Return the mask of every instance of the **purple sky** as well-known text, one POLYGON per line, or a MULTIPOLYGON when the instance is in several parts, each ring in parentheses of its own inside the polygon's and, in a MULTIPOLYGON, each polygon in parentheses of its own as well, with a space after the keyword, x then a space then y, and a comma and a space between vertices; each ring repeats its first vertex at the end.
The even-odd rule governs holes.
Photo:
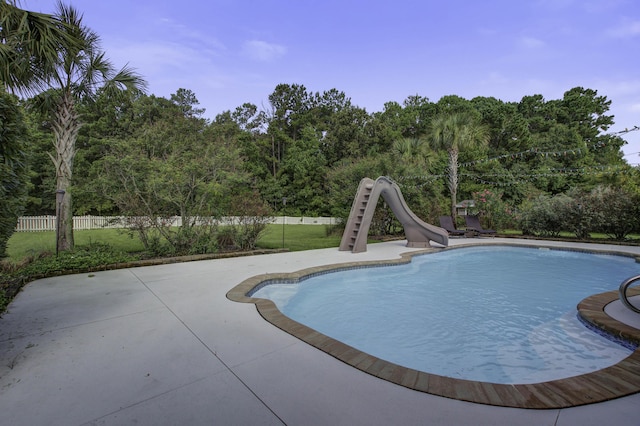
MULTIPOLYGON (((576 86, 594 89, 612 101, 611 110, 616 122, 612 132, 640 125, 640 6, 636 0, 452 0, 446 1, 412 0, 200 0, 167 1, 163 0, 74 0, 70 3, 84 14, 84 22, 101 36, 106 55, 119 67, 128 63, 147 79, 151 94, 167 97, 181 88, 193 90, 210 119, 247 101, 262 107, 278 83, 301 84, 314 93, 334 88, 344 92, 354 103, 370 112, 382 111, 385 101, 403 102, 408 96, 419 94, 435 102, 443 96, 453 94, 469 99, 478 96, 491 96, 507 101, 519 101, 523 96, 541 94, 548 100, 561 98, 566 90, 576 86)), ((630 164, 640 164, 640 130, 623 136, 629 143, 623 149, 630 164)), ((56 0, 22 0, 22 8, 49 13, 54 11, 56 0)))

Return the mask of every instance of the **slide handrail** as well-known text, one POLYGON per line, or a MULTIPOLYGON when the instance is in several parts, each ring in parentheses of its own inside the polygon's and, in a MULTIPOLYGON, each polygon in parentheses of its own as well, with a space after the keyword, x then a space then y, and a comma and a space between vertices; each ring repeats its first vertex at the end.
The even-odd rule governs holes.
POLYGON ((640 313, 640 309, 633 305, 629 300, 627 294, 627 289, 635 282, 640 280, 640 275, 636 275, 638 276, 631 277, 627 279, 622 282, 619 288, 619 297, 622 303, 628 308, 636 313, 640 313))

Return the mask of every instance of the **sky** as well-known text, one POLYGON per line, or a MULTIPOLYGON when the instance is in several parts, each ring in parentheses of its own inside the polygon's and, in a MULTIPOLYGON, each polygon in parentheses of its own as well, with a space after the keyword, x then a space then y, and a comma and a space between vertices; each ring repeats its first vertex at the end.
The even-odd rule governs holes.
MULTIPOLYGON (((278 84, 302 84, 309 92, 342 91, 356 105, 371 113, 383 110, 385 102, 402 102, 410 96, 420 95, 434 102, 449 94, 471 99, 480 95, 518 103, 524 96, 540 94, 547 100, 561 99, 565 91, 578 86, 595 90, 611 102, 610 113, 617 123, 607 131, 616 132, 640 126, 640 3, 636 0, 386 0, 109 0, 64 0, 84 14, 83 23, 99 34, 105 54, 119 68, 128 64, 148 81, 148 93, 168 98, 181 87, 193 91, 209 119, 248 102, 266 108, 269 96, 278 84)), ((640 165, 640 130, 621 135, 629 143, 622 148, 629 164, 640 165)), ((56 0, 22 0, 21 8, 53 14, 56 0)))

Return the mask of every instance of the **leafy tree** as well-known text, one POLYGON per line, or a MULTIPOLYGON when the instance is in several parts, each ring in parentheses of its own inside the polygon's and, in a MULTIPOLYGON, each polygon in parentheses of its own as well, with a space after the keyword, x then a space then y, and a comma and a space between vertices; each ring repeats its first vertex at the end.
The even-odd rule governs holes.
POLYGON ((614 124, 614 117, 608 114, 612 102, 605 96, 598 96, 597 90, 575 87, 564 93, 563 99, 559 101, 558 116, 558 122, 566 125, 576 131, 592 155, 593 162, 597 164, 622 164, 621 148, 625 142, 621 138, 604 133, 614 124))
MULTIPOLYGON (((119 141, 132 138, 140 125, 137 118, 134 103, 140 96, 129 91, 107 92, 99 90, 93 102, 78 104, 78 111, 84 123, 80 129, 76 143, 76 155, 74 159, 73 194, 73 206, 74 214, 79 215, 93 214, 98 215, 118 215, 119 213, 111 201, 100 194, 95 188, 95 183, 99 175, 99 170, 96 166, 101 158, 108 154, 119 141)), ((50 187, 55 187, 55 183, 50 187)))
POLYGON ((26 155, 23 149, 24 142, 28 135, 21 109, 18 105, 16 97, 0 89, 0 127, 1 131, 0 136, 0 197, 1 201, 0 206, 0 258, 5 257, 7 241, 15 230, 17 220, 24 208, 27 180, 28 182, 26 155))
POLYGON ((58 247, 62 251, 73 249, 73 219, 71 182, 72 182, 74 160, 76 152, 76 142, 81 125, 81 119, 77 106, 78 102, 90 102, 100 88, 108 92, 125 89, 136 90, 143 88, 146 83, 131 69, 126 67, 117 72, 100 49, 98 35, 82 24, 82 15, 72 7, 58 3, 56 18, 65 24, 65 29, 71 38, 82 41, 81 45, 66 43, 59 45, 58 60, 54 67, 46 69, 47 74, 46 78, 51 82, 51 88, 39 94, 35 101, 42 110, 49 111, 52 115, 51 123, 54 136, 55 155, 50 155, 56 170, 56 190, 66 192, 61 204, 59 220, 63 229, 59 234, 58 247))
POLYGON ((431 103, 428 98, 420 96, 416 94, 405 99, 403 103, 404 108, 403 113, 405 125, 402 136, 407 137, 420 138, 425 136, 428 134, 430 121, 436 115, 436 109, 435 104, 431 103))
POLYGON ((51 147, 51 133, 48 127, 48 121, 37 112, 29 107, 29 100, 27 100, 23 109, 25 122, 28 128, 29 137, 21 142, 21 149, 26 153, 26 161, 29 167, 29 179, 27 185, 28 192, 26 197, 23 215, 55 215, 55 171, 48 154, 51 147))
POLYGON ((518 110, 523 117, 527 120, 529 130, 531 134, 544 132, 549 130, 556 118, 555 104, 546 102, 543 96, 537 93, 536 95, 524 96, 518 104, 518 110))
POLYGON ((260 132, 266 123, 265 113, 262 111, 259 112, 256 105, 249 103, 244 103, 244 104, 236 108, 233 112, 229 114, 232 121, 235 122, 240 130, 249 132, 253 134, 260 132))
POLYGON ((338 110, 329 117, 327 121, 327 127, 321 142, 321 150, 327 162, 327 166, 332 166, 340 162, 345 158, 360 158, 366 155, 371 142, 366 130, 370 124, 371 118, 364 109, 350 105, 338 110))
POLYGON ((204 114, 205 110, 204 108, 199 108, 195 107, 200 104, 196 97, 195 93, 187 89, 179 88, 176 93, 171 95, 171 101, 180 107, 183 115, 188 118, 199 118, 204 114))
POLYGON ((598 96, 596 90, 575 87, 564 93, 563 99, 558 102, 558 122, 565 124, 577 130, 585 143, 590 144, 596 143, 601 132, 606 131, 613 123, 613 116, 606 115, 610 108, 611 101, 607 100, 606 96, 598 96))
MULTIPOLYGON (((369 129, 373 147, 376 152, 388 152, 394 142, 403 138, 408 123, 404 120, 403 108, 399 103, 391 101, 384 104, 384 108, 382 112, 373 113, 372 122, 369 129)), ((371 152, 365 152, 365 156, 373 153, 371 152)))
POLYGON ((435 105, 435 114, 440 115, 467 114, 475 115, 476 111, 471 101, 456 95, 448 95, 441 97, 435 105))
POLYGON ((291 201, 290 206, 295 202, 295 207, 308 214, 316 214, 323 215, 328 213, 324 199, 326 191, 325 187, 326 161, 320 150, 320 136, 309 126, 302 129, 300 138, 292 143, 281 170, 282 175, 287 183, 287 191, 284 195, 291 201))
POLYGON ((346 161, 332 168, 327 174, 328 198, 327 196, 331 216, 343 219, 343 224, 347 221, 354 198, 359 184, 362 178, 370 176, 374 177, 391 174, 392 165, 388 158, 384 156, 369 156, 353 161, 346 161))
POLYGON ((269 95, 270 111, 266 113, 268 125, 267 131, 271 144, 272 172, 272 177, 277 178, 279 170, 284 160, 288 146, 297 139, 299 133, 305 124, 305 117, 310 105, 310 95, 306 88, 302 85, 295 84, 291 85, 283 84, 278 84, 273 93, 269 95))
POLYGON ((150 103, 168 107, 162 114, 150 119, 146 119, 133 138, 115 142, 109 153, 98 162, 102 172, 98 181, 102 194, 113 202, 122 214, 132 218, 144 218, 129 223, 130 227, 138 234, 146 248, 155 252, 180 253, 213 249, 216 229, 209 219, 228 214, 231 196, 247 185, 248 181, 241 168, 239 153, 234 141, 216 127, 209 127, 205 120, 185 116, 180 105, 143 98, 138 101, 145 110, 150 103), (178 230, 172 229, 171 224, 174 216, 181 216, 182 225, 178 230))
POLYGON ((529 142, 530 134, 526 120, 518 110, 518 104, 511 102, 507 103, 492 97, 476 97, 471 100, 472 105, 481 114, 481 123, 487 126, 489 130, 489 156, 496 156, 511 153, 516 153, 530 148, 529 142))

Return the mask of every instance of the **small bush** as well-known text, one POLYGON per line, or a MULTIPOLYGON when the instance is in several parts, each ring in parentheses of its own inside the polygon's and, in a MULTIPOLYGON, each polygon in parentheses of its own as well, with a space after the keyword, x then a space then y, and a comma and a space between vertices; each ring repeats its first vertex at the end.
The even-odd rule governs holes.
POLYGON ((181 255, 184 254, 198 254, 213 253, 218 251, 217 236, 217 225, 212 221, 209 223, 201 223, 192 225, 188 224, 181 227, 175 232, 169 234, 168 242, 173 248, 173 253, 181 255))
POLYGON ((235 247, 235 229, 232 227, 221 227, 218 231, 216 238, 218 247, 225 249, 231 249, 235 247))
POLYGON ((533 234, 548 237, 558 237, 561 231, 565 230, 566 223, 562 213, 565 209, 565 204, 570 201, 569 197, 563 194, 554 196, 542 195, 533 200, 530 204, 523 206, 521 223, 522 229, 533 234))
POLYGON ((218 251, 219 247, 217 237, 217 233, 213 228, 209 232, 197 233, 193 239, 190 246, 187 251, 188 254, 201 254, 214 253, 218 251))
POLYGON ((135 256, 114 250, 106 244, 100 243, 94 243, 88 246, 76 247, 75 251, 67 251, 61 252, 58 256, 50 255, 39 257, 23 268, 19 269, 15 273, 24 276, 44 276, 66 271, 84 270, 110 264, 123 263, 138 259, 135 256))
POLYGON ((571 232, 579 239, 586 239, 590 238, 590 233, 594 231, 594 225, 597 220, 597 208, 590 202, 588 194, 582 191, 576 190, 569 191, 562 204, 558 206, 560 215, 563 220, 565 230, 571 232))
POLYGON ((479 192, 473 193, 473 198, 475 202, 475 211, 483 217, 486 222, 486 227, 493 229, 508 229, 514 227, 515 219, 514 210, 509 204, 502 200, 503 193, 486 189, 479 192))
POLYGON ((628 191, 624 189, 607 186, 599 186, 588 192, 572 190, 565 194, 559 194, 555 196, 542 195, 522 207, 522 216, 521 225, 524 233, 528 232, 545 237, 558 237, 561 231, 571 231, 577 238, 584 239, 589 238, 591 233, 597 232, 605 234, 614 239, 623 240, 631 233, 640 232, 640 195, 628 191))
POLYGON ((242 250, 254 250, 258 240, 266 229, 267 225, 273 221, 272 210, 269 205, 262 200, 257 192, 248 192, 250 193, 239 194, 232 200, 231 207, 232 211, 238 212, 237 222, 231 226, 234 245, 242 250))
POLYGON ((593 230, 596 232, 602 232, 615 239, 620 240, 624 240, 629 234, 640 231, 640 195, 631 192, 621 188, 606 186, 598 186, 591 191, 587 199, 587 201, 594 211, 594 217, 593 230))

